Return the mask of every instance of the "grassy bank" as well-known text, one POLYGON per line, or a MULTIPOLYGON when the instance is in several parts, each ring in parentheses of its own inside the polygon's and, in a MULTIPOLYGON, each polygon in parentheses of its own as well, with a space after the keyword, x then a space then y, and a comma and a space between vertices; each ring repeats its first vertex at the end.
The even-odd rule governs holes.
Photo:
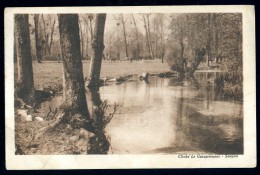
MULTIPOLYGON (((167 63, 161 63, 160 60, 155 60, 151 61, 133 61, 132 63, 128 61, 121 61, 117 62, 103 61, 101 69, 101 77, 114 77, 127 75, 132 74, 141 74, 144 72, 154 73, 163 72, 169 70, 167 63)), ((57 61, 43 61, 41 64, 34 62, 33 65, 34 80, 36 89, 49 86, 54 87, 63 85, 62 84, 62 78, 63 74, 62 67, 62 63, 57 63, 57 61)), ((88 61, 83 61, 83 67, 84 77, 87 77, 89 73, 89 66, 90 62, 88 61)))
MULTIPOLYGON (((143 72, 156 73, 164 72, 170 70, 167 63, 161 63, 161 60, 147 60, 143 61, 133 61, 132 63, 128 61, 116 61, 118 62, 104 61, 102 62, 101 73, 101 77, 115 77, 136 74, 142 74, 143 72)), ((36 89, 50 86, 55 88, 58 85, 61 89, 62 83, 62 75, 63 77, 62 63, 58 63, 57 61, 44 61, 40 64, 36 62, 33 62, 33 66, 34 80, 36 89)), ((84 77, 87 77, 89 74, 89 69, 90 61, 83 61, 83 69, 84 77)), ((205 70, 205 64, 201 62, 198 72, 203 71, 219 71, 217 70, 205 70)))

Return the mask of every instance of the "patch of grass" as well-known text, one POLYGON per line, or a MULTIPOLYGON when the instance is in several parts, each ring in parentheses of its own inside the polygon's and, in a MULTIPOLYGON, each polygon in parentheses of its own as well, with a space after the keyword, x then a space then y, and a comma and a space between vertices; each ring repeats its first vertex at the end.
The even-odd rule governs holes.
MULTIPOLYGON (((169 67, 167 63, 161 63, 161 60, 147 60, 143 61, 133 61, 132 63, 129 61, 103 61, 101 68, 101 77, 115 77, 128 75, 133 74, 141 74, 144 72, 154 73, 158 73, 163 72, 169 70, 169 67)), ((33 66, 34 80, 35 88, 38 89, 46 88, 50 86, 55 90, 58 91, 62 90, 63 76, 62 63, 58 63, 57 61, 42 61, 42 63, 33 62, 33 66)), ((88 77, 89 73, 90 61, 83 61, 83 69, 84 77, 88 77)), ((15 81, 17 76, 17 67, 15 67, 15 81)))

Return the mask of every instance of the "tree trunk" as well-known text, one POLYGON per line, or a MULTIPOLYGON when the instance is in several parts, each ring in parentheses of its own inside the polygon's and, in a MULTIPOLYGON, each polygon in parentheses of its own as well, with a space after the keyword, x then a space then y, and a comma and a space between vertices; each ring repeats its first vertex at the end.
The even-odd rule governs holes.
POLYGON ((85 48, 86 52, 86 58, 88 61, 89 53, 88 55, 89 51, 88 53, 89 48, 88 50, 89 40, 88 29, 88 25, 89 27, 88 20, 86 19, 84 19, 85 31, 84 31, 86 35, 86 45, 85 43, 86 47, 86 50, 85 48))
POLYGON ((184 40, 183 42, 184 38, 183 30, 181 30, 180 40, 181 54, 180 52, 181 64, 181 69, 183 73, 184 71, 184 40))
POLYGON ((83 32, 83 28, 80 22, 79 23, 80 37, 81 52, 81 57, 83 60, 84 46, 84 37, 83 34, 84 36, 83 32))
POLYGON ((155 41, 154 46, 154 50, 155 58, 158 58, 158 41, 157 32, 158 34, 155 24, 154 27, 154 35, 155 39, 154 43, 155 41))
POLYGON ((16 45, 16 35, 14 31, 14 63, 17 63, 17 58, 16 45))
POLYGON ((164 63, 164 52, 162 52, 161 55, 161 63, 164 63))
POLYGON ((193 77, 193 75, 200 63, 203 59, 206 53, 205 49, 203 48, 201 49, 197 49, 195 52, 195 57, 193 62, 189 68, 186 68, 185 72, 185 76, 188 77, 193 77))
POLYGON ((163 26, 164 28, 162 21, 160 24, 160 43, 161 47, 160 52, 161 50, 160 54, 161 52, 161 62, 163 63, 164 62, 163 57, 164 59, 164 40, 163 42, 164 34, 164 30, 163 26))
POLYGON ((88 53, 90 52, 88 52, 89 48, 88 50, 89 40, 88 31, 86 31, 86 58, 88 61, 89 55, 88 53))
POLYGON ((213 14, 213 19, 214 33, 215 47, 214 49, 215 53, 215 60, 217 64, 219 61, 219 38, 218 34, 219 35, 217 23, 217 15, 215 14, 213 14))
POLYGON ((140 48, 139 39, 138 32, 135 19, 133 14, 132 13, 132 18, 134 23, 136 36, 137 40, 137 44, 138 54, 139 57, 140 52, 140 48))
POLYGON ((147 45, 151 59, 153 59, 153 54, 150 43, 149 34, 148 28, 148 24, 147 23, 149 22, 146 22, 145 15, 143 15, 144 26, 145 28, 146 35, 147 45))
POLYGON ((209 15, 208 13, 208 31, 207 46, 207 56, 208 54, 207 59, 207 66, 209 66, 209 62, 211 59, 211 48, 212 38, 211 29, 212 31, 211 18, 212 18, 210 13, 209 15))
POLYGON ((146 45, 149 51, 150 54, 150 52, 149 42, 148 35, 147 26, 145 17, 143 14, 143 19, 145 31, 146 41, 146 45))
POLYGON ((56 21, 54 18, 53 24, 51 30, 50 42, 49 47, 50 53, 52 56, 52 51, 53 39, 54 29, 56 21))
MULTIPOLYGON (((164 51, 163 38, 163 34, 164 33, 160 34, 161 40, 160 38, 161 42, 161 47, 160 52, 161 50, 160 54, 161 52, 161 61, 163 64, 164 60, 163 61, 164 57, 164 51)), ((162 32, 163 32, 163 31, 162 30, 162 32)))
POLYGON ((30 40, 29 27, 28 18, 28 14, 24 14, 22 15, 19 14, 15 15, 15 30, 16 42, 17 64, 18 69, 17 88, 17 94, 19 98, 20 98, 26 103, 30 105, 34 105, 35 99, 34 81, 33 76, 32 60, 31 53, 30 40))
POLYGON ((150 27, 150 23, 149 14, 146 14, 147 20, 147 29, 148 35, 149 49, 151 57, 151 59, 154 59, 154 54, 152 44, 151 38, 150 27))
POLYGON ((64 81, 65 86, 63 92, 64 90, 64 104, 70 108, 70 112, 72 115, 79 114, 85 119, 88 120, 90 119, 89 114, 87 106, 84 83, 82 63, 80 48, 79 30, 78 21, 78 14, 59 14, 58 17, 59 22, 60 42, 62 54, 63 61, 64 81))
POLYGON ((181 21, 181 22, 177 24, 180 26, 178 26, 180 29, 179 37, 180 51, 180 72, 181 76, 183 76, 185 72, 185 71, 184 62, 185 64, 184 57, 184 52, 185 48, 184 43, 184 34, 185 36, 184 31, 185 29, 183 21, 181 21))
POLYGON ((103 103, 100 98, 99 87, 95 87, 87 89, 87 92, 89 95, 90 100, 92 104, 89 105, 92 107, 93 123, 97 131, 96 133, 95 131, 95 135, 89 137, 87 154, 107 154, 110 145, 108 140, 106 136, 104 131, 104 127, 106 124, 107 123, 104 112, 105 112, 106 105, 106 101, 103 103))
POLYGON ((100 72, 101 70, 102 56, 104 48, 104 30, 105 26, 106 14, 97 14, 96 18, 94 31, 94 35, 92 39, 92 44, 93 54, 90 65, 90 73, 89 82, 88 86, 95 86, 99 85, 100 72))
POLYGON ((123 28, 124 39, 125 45, 125 50, 126 56, 128 59, 128 48, 126 36, 125 22, 122 14, 119 16, 121 16, 121 20, 123 28))
POLYGON ((90 35, 91 39, 92 41, 93 33, 93 25, 92 20, 94 19, 89 19, 89 29, 90 33, 91 37, 90 35))
POLYGON ((35 32, 35 40, 36 52, 36 56, 38 63, 41 63, 42 57, 41 52, 42 54, 41 50, 40 37, 38 23, 39 25, 39 14, 35 14, 34 16, 35 32))
POLYGON ((44 49, 45 57, 48 53, 47 52, 48 48, 47 50, 48 46, 48 38, 46 30, 46 26, 45 21, 43 14, 40 16, 42 17, 43 25, 44 39, 44 49))
POLYGON ((151 48, 149 48, 152 59, 153 61, 154 57, 153 49, 151 37, 150 23, 149 14, 146 14, 147 20, 147 27, 148 35, 149 47, 151 48))
POLYGON ((109 36, 109 54, 108 59, 112 58, 111 57, 112 51, 112 43, 111 42, 112 36, 109 36))
POLYGON ((89 105, 92 107, 93 111, 95 107, 99 107, 102 103, 102 102, 99 91, 99 87, 98 86, 91 88, 87 88, 87 91, 89 95, 90 100, 89 98, 89 100, 92 104, 89 105))

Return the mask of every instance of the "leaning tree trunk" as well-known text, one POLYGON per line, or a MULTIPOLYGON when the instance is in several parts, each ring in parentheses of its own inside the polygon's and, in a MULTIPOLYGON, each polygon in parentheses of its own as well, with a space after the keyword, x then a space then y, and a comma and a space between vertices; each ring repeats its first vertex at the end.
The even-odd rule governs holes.
POLYGON ((38 63, 41 63, 42 58, 41 51, 41 47, 39 33, 39 26, 38 28, 39 20, 39 14, 35 14, 34 16, 35 32, 35 41, 36 51, 36 55, 38 63))
POLYGON ((17 90, 16 88, 17 96, 20 98, 26 103, 30 105, 34 105, 35 97, 34 82, 33 75, 32 60, 30 42, 29 26, 28 19, 28 14, 19 14, 15 15, 15 30, 16 42, 17 64, 18 69, 17 86, 17 90))
POLYGON ((147 20, 147 29, 148 35, 149 49, 151 57, 151 59, 154 59, 154 54, 151 38, 150 23, 149 14, 146 14, 147 20))
POLYGON ((125 22, 123 16, 123 14, 119 15, 121 16, 121 20, 123 28, 124 39, 125 45, 125 50, 126 56, 128 59, 128 46, 126 36, 125 22))
POLYGON ((198 87, 198 85, 199 85, 194 76, 194 72, 197 70, 197 66, 198 67, 200 63, 203 59, 206 53, 206 51, 203 47, 202 49, 197 49, 195 53, 195 57, 193 62, 192 63, 190 67, 184 67, 184 73, 185 71, 184 75, 182 75, 181 79, 184 79, 188 81, 192 84, 198 87))
POLYGON ((190 67, 186 68, 185 73, 185 77, 193 77, 193 75, 200 63, 203 59, 206 53, 206 51, 203 47, 202 49, 197 49, 195 53, 195 57, 193 62, 192 63, 190 67))
POLYGON ((90 65, 90 73, 89 82, 88 86, 95 86, 99 85, 100 72, 101 70, 102 56, 104 48, 104 30, 105 26, 106 14, 97 14, 96 19, 94 31, 94 34, 92 40, 92 44, 93 54, 90 65))

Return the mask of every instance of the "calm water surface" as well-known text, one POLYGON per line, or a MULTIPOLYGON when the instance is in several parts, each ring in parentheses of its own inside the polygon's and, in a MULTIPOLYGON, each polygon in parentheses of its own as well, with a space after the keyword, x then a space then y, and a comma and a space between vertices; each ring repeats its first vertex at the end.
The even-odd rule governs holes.
MULTIPOLYGON (((149 82, 141 81, 132 81, 123 83, 118 85, 114 84, 107 86, 100 87, 99 92, 87 93, 88 104, 90 109, 92 105, 100 102, 100 100, 108 100, 111 104, 115 103, 119 105, 116 114, 106 128, 106 134, 110 137, 111 153, 115 154, 122 153, 158 153, 162 154, 177 153, 187 153, 191 152, 198 153, 231 154, 243 154, 243 112, 242 103, 233 101, 223 100, 215 94, 213 83, 214 73, 199 73, 201 74, 194 74, 200 86, 196 87, 189 86, 187 82, 179 83, 174 79, 164 79, 156 77, 149 77, 149 82)), ((51 102, 42 103, 42 108, 49 108, 49 103, 53 109, 61 103, 61 97, 54 97, 51 102)))

